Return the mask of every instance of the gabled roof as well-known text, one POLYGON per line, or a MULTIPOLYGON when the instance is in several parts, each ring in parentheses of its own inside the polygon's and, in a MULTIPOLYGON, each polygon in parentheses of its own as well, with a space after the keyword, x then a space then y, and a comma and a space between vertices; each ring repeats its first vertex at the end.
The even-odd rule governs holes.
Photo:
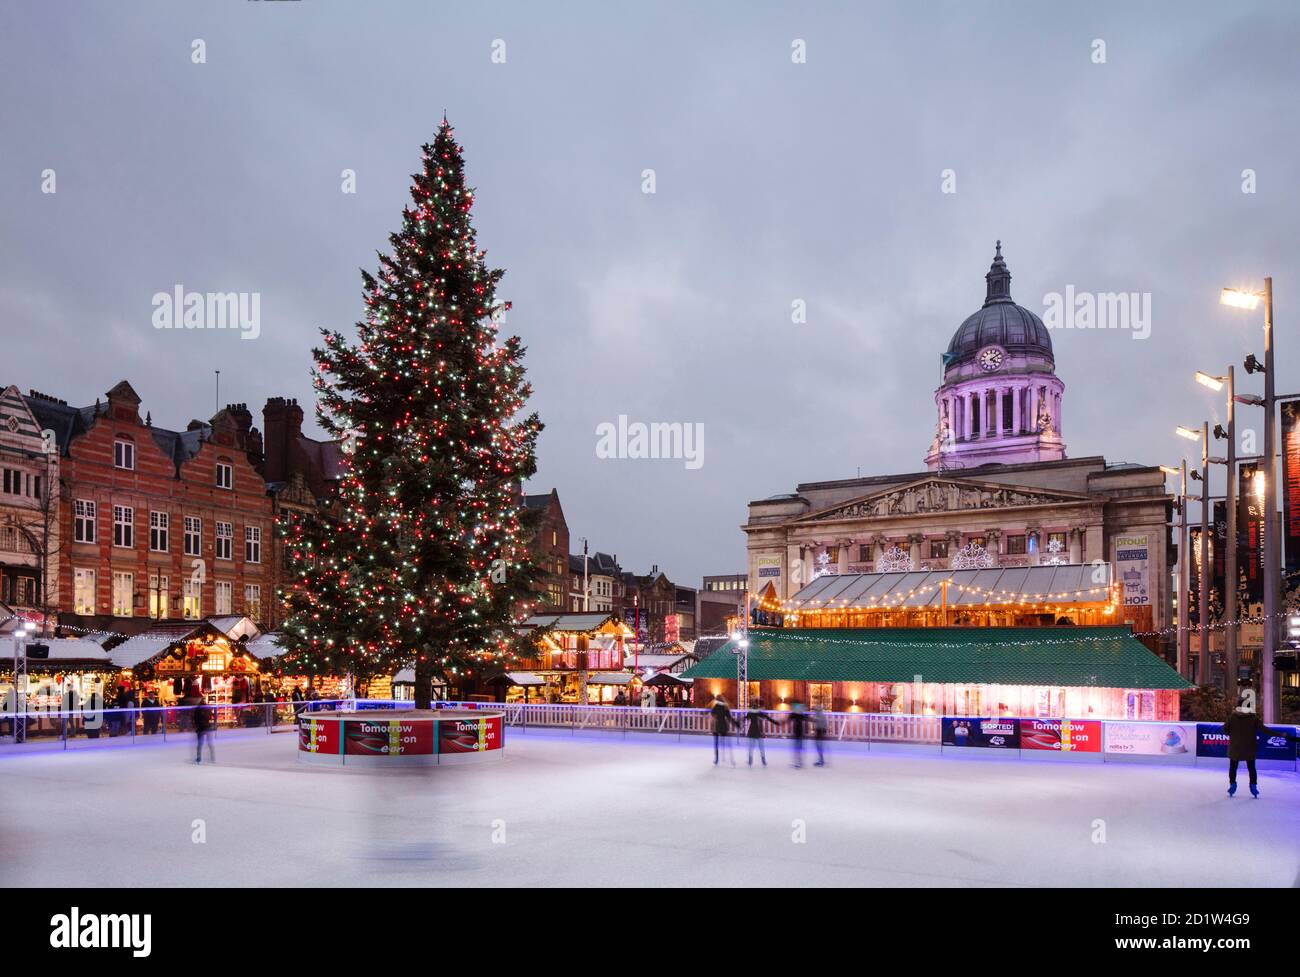
MULTIPOLYGON (((1193 685, 1135 639, 1126 626, 1101 627, 1003 628, 757 629, 749 630, 748 677, 750 681, 773 680, 912 682, 919 673, 925 683, 986 684, 1185 690, 1193 685)), ((735 678, 736 660, 730 639, 720 649, 682 674, 688 678, 735 678)))
POLYGON ((544 628, 557 632, 592 634, 599 630, 607 624, 611 624, 630 635, 630 631, 617 614, 609 612, 596 612, 592 613, 581 612, 577 613, 546 614, 529 617, 517 630, 529 631, 544 628))

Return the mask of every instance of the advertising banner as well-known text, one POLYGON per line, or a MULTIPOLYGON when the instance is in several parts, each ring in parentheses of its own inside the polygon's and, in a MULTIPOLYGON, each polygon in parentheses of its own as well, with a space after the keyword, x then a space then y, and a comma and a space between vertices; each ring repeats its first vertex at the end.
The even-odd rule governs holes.
POLYGON ((1281 425, 1283 529, 1282 536, 1285 566, 1289 574, 1300 572, 1300 401, 1286 401, 1280 405, 1281 425))
POLYGON ((1043 750, 1063 752, 1098 753, 1102 751, 1102 725, 1100 720, 1043 719, 1022 717, 1019 721, 1020 733, 1020 748, 1028 750, 1043 750))
POLYGON ((1124 606, 1147 606, 1151 605, 1149 561, 1149 538, 1145 535, 1121 535, 1114 538, 1115 566, 1117 579, 1121 584, 1124 606))
POLYGON ((1239 590, 1240 602, 1245 604, 1261 602, 1263 598, 1264 564, 1264 534, 1263 501, 1256 478, 1260 466, 1252 463, 1242 463, 1239 469, 1238 502, 1238 571, 1242 584, 1239 590))
POLYGON ((781 569, 781 556, 761 556, 756 558, 757 574, 758 578, 779 578, 782 576, 781 569))
POLYGON ((343 723, 345 730, 344 754, 349 755, 377 756, 430 755, 434 752, 433 722, 406 722, 399 720, 378 718, 374 720, 357 721, 353 720, 343 723))
POLYGON ((502 744, 501 728, 502 716, 497 716, 458 720, 440 719, 438 723, 439 753, 446 754, 469 753, 500 749, 502 744))
POLYGON ((1012 718, 966 718, 942 717, 942 746, 973 747, 999 749, 1018 749, 1020 745, 1020 729, 1019 720, 1012 718))
POLYGON ((299 725, 299 749, 309 753, 336 754, 343 752, 338 738, 339 723, 335 721, 320 721, 312 717, 306 717, 299 725))
MULTIPOLYGON (((1257 734, 1257 758, 1263 760, 1278 760, 1288 762, 1295 762, 1297 755, 1295 742, 1287 739, 1286 733, 1294 734, 1294 730, 1287 727, 1271 727, 1277 734, 1257 734)), ((1229 739, 1226 733, 1222 732, 1222 725, 1217 723, 1198 723, 1197 728, 1197 756, 1227 758, 1229 739)))
POLYGON ((1108 754, 1146 756, 1189 756, 1195 753, 1197 741, 1197 730, 1194 724, 1137 723, 1104 721, 1104 752, 1108 754))

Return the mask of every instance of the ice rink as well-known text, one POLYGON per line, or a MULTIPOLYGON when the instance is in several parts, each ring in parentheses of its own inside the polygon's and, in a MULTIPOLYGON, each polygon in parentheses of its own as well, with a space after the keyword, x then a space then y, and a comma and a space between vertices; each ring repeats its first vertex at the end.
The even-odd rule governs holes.
POLYGON ((791 769, 786 745, 769 742, 769 767, 714 765, 707 741, 508 730, 506 755, 500 762, 385 772, 299 765, 293 734, 225 733, 216 741, 216 765, 192 764, 192 741, 0 755, 0 884, 72 886, 195 885, 558 885, 1189 886, 1296 886, 1300 872, 1300 780, 1295 773, 1261 772, 1261 801, 1245 792, 1228 800, 1222 769, 947 757, 839 748, 826 768, 791 769))

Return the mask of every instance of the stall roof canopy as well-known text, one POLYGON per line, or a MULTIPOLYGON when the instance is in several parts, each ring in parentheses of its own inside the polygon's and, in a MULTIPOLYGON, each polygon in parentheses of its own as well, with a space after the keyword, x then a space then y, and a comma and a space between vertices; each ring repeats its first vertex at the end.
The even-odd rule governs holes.
POLYGON ((36 639, 32 642, 46 645, 49 650, 48 659, 29 659, 29 668, 39 666, 42 661, 57 662, 77 661, 109 664, 111 656, 98 642, 88 637, 78 638, 36 639))
POLYGON ((590 634, 601 630, 607 623, 611 625, 612 629, 627 636, 631 636, 633 632, 617 615, 609 612, 599 613, 569 613, 538 615, 529 618, 518 628, 524 632, 548 627, 552 631, 590 634))
MULTIPOLYGON (((918 673, 924 682, 1185 690, 1193 686, 1132 636, 1127 626, 1081 627, 1045 628, 756 629, 749 632, 748 678, 752 680, 912 682, 918 673)), ((734 678, 736 674, 736 660, 731 642, 682 674, 684 678, 734 678)))
POLYGON ((939 608, 943 602, 943 582, 948 580, 947 603, 949 607, 993 606, 1023 603, 1088 604, 1109 601, 1111 580, 1109 563, 1071 564, 960 570, 936 570, 819 576, 795 594, 786 606, 793 611, 864 608, 939 608))
POLYGON ((281 632, 270 632, 252 637, 246 642, 245 647, 248 652, 256 657, 265 659, 282 656, 289 650, 280 644, 281 632))

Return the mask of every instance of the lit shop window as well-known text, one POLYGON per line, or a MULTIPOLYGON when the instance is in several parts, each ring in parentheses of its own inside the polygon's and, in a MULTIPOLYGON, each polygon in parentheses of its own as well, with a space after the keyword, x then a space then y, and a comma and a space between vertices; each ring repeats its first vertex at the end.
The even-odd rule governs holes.
POLYGON ((112 580, 112 615, 118 617, 127 617, 132 616, 133 588, 133 574, 122 572, 114 572, 112 580))
POLYGON ((197 580, 190 578, 185 580, 183 586, 182 603, 183 617, 188 620, 197 620, 202 616, 201 599, 201 586, 197 580))
POLYGON ((229 581, 216 581, 214 596, 214 613, 218 615, 230 615, 232 611, 232 602, 233 584, 229 581))
POLYGON ((150 574, 149 579, 149 614, 152 619, 163 619, 168 613, 169 585, 169 579, 166 575, 150 574))
POLYGON ((74 569, 74 612, 79 615, 95 615, 95 571, 91 569, 74 569))
POLYGON ((244 615, 256 621, 261 617, 261 585, 250 584, 245 586, 244 597, 244 615))

